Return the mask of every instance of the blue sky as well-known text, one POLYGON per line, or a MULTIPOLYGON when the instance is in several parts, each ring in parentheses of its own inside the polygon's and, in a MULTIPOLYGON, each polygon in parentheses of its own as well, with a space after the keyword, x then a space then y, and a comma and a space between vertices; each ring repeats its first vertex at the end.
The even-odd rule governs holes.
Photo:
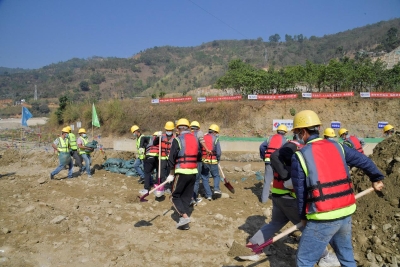
POLYGON ((93 56, 112 57, 129 57, 147 48, 166 45, 183 47, 196 46, 215 40, 236 39, 256 39, 260 37, 267 41, 270 35, 278 33, 284 41, 285 34, 295 35, 302 34, 308 37, 314 35, 319 37, 328 34, 332 34, 381 21, 400 17, 400 0, 336 0, 332 1, 318 0, 273 0, 121 0, 70 0, 66 1, 56 0, 0 0, 0 66, 4 67, 39 68, 49 64, 68 60, 75 57, 86 58, 93 56))

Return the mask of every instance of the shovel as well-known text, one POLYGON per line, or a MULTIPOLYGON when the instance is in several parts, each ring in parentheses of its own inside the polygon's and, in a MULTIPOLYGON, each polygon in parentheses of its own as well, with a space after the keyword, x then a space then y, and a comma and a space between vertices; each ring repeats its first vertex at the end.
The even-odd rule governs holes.
POLYGON ((146 197, 158 189, 163 187, 168 181, 166 179, 166 181, 160 184, 154 188, 152 190, 141 196, 138 196, 139 199, 140 197, 140 202, 145 202, 149 201, 145 199, 146 197))
POLYGON ((230 192, 235 193, 235 190, 228 180, 226 179, 223 171, 219 163, 218 166, 221 173, 224 183, 224 185, 230 192))
MULTIPOLYGON (((257 254, 261 254, 264 248, 272 244, 283 237, 301 228, 302 226, 302 222, 299 223, 287 229, 281 233, 269 239, 265 242, 263 244, 259 245, 254 244, 250 247, 252 251, 253 252, 257 254)), ((355 199, 357 199, 375 190, 371 187, 367 189, 357 194, 356 193, 355 199)), ((240 259, 245 260, 250 260, 257 261, 259 257, 255 257, 259 255, 252 255, 250 256, 238 256, 240 259)))
POLYGON ((159 145, 158 168, 158 184, 156 184, 154 185, 158 188, 157 189, 155 193, 156 197, 160 197, 164 195, 164 186, 158 187, 159 184, 161 184, 161 147, 162 135, 160 135, 159 138, 159 145))

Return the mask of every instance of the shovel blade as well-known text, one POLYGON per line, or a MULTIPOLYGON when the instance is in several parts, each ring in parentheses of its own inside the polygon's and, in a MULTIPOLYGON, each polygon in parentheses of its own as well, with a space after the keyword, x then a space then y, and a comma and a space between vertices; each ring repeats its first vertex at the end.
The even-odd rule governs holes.
POLYGON ((231 182, 225 181, 224 186, 225 184, 225 186, 231 193, 235 193, 235 189, 233 187, 230 183, 231 182))
POLYGON ((149 200, 145 199, 149 194, 150 193, 147 193, 145 194, 144 195, 140 197, 138 196, 140 200, 140 202, 146 202, 149 200))

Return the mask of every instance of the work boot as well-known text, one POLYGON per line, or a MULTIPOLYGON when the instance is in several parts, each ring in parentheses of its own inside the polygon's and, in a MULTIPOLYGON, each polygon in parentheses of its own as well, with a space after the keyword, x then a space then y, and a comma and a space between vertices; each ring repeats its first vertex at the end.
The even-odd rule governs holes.
POLYGON ((318 265, 320 267, 337 267, 341 266, 341 265, 336 255, 330 252, 328 252, 328 254, 324 257, 323 257, 319 260, 318 265))
POLYGON ((52 174, 50 174, 50 179, 53 180, 54 179, 54 175, 52 174))
POLYGON ((190 223, 190 218, 188 217, 189 218, 180 217, 179 221, 176 226, 178 228, 187 224, 190 223))

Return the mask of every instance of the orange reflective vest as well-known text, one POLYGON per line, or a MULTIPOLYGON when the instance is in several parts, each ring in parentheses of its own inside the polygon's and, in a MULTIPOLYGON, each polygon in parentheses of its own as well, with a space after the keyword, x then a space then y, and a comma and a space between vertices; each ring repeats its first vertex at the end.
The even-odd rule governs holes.
POLYGON ((154 136, 151 140, 147 147, 146 148, 146 156, 151 156, 155 157, 158 156, 159 152, 159 145, 153 145, 155 137, 156 138, 160 138, 156 136, 154 136))
POLYGON ((342 209, 344 213, 340 214, 335 213, 335 218, 351 215, 346 213, 348 210, 343 208, 349 207, 355 204, 355 197, 353 191, 351 179, 345 159, 343 147, 340 144, 332 140, 317 138, 308 143, 306 146, 296 153, 306 176, 307 190, 307 201, 306 208, 307 218, 309 214, 315 214, 323 212, 331 212, 342 209))
POLYGON ((204 139, 206 147, 210 149, 211 147, 212 154, 210 155, 209 156, 204 148, 202 148, 202 161, 206 163, 213 164, 219 163, 218 162, 216 154, 216 144, 218 140, 218 138, 214 135, 209 133, 204 135, 204 139))
POLYGON ((184 132, 174 139, 177 139, 180 149, 177 156, 175 168, 175 173, 179 173, 188 174, 197 173, 197 159, 198 151, 199 147, 197 138, 193 134, 189 132, 184 132))
POLYGON ((360 141, 356 136, 352 135, 347 139, 343 141, 343 145, 344 144, 350 147, 355 149, 359 152, 363 154, 364 154, 364 152, 360 141), (346 143, 347 141, 347 145, 346 143))
POLYGON ((169 137, 165 134, 162 135, 161 144, 161 159, 165 160, 169 158, 168 157, 170 150, 172 142, 173 138, 174 140, 174 135, 173 135, 168 138, 169 137))
MULTIPOLYGON (((286 195, 288 194, 295 198, 296 196, 294 192, 294 189, 289 189, 284 187, 284 180, 280 179, 278 173, 274 171, 274 174, 273 185, 271 189, 271 192, 274 194, 282 195, 286 195)), ((293 143, 296 145, 297 149, 297 151, 301 149, 304 145, 303 145, 298 142, 293 140, 291 140, 287 141, 293 143)))
POLYGON ((271 154, 280 148, 285 144, 287 140, 286 139, 283 135, 279 134, 276 134, 269 138, 268 146, 265 152, 265 162, 270 162, 270 158, 271 154))

